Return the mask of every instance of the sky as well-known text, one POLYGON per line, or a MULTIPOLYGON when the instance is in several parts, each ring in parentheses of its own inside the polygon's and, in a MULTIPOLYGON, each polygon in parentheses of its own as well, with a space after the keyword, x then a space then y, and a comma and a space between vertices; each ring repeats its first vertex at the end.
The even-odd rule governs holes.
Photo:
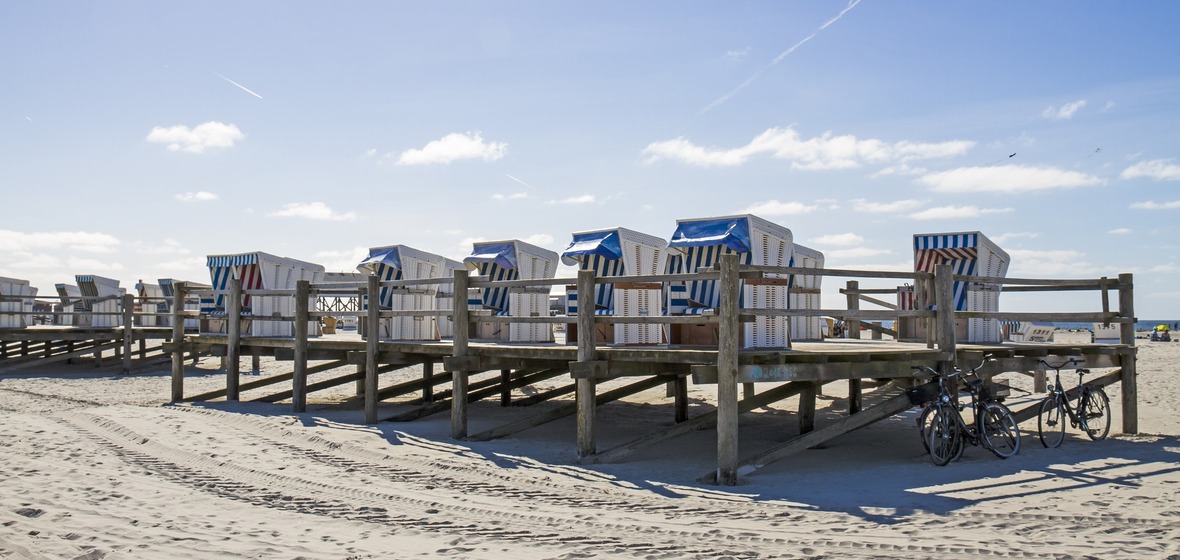
MULTIPOLYGON (((161 278, 208 281, 205 255, 262 251, 350 272, 372 246, 402 244, 462 260, 476 240, 521 239, 561 253, 573 232, 621 226, 669 239, 678 219, 751 213, 788 227, 797 243, 823 251, 829 269, 912 270, 914 233, 981 231, 1011 255, 1012 278, 1099 278, 1134 273, 1136 316, 1145 319, 1180 319, 1180 175, 1180 2, 949 2, 914 0, 499 2, 0 2, 0 206, 0 276, 28 279, 46 295, 81 273, 120 279, 124 287, 161 278)), ((1005 294, 1001 311, 1100 311, 1097 291, 1045 295, 1005 294)), ((843 307, 842 278, 824 279, 824 308, 843 307)))

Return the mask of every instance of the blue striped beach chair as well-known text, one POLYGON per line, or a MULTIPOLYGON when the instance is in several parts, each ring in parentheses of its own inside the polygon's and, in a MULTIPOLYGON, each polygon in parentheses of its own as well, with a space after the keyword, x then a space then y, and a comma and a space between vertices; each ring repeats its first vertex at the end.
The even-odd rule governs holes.
MULTIPOLYGON (((325 268, 321 265, 261 252, 235 254, 211 255, 206 258, 214 291, 228 290, 230 279, 236 278, 241 280, 243 290, 294 290, 298 281, 305 280, 316 284, 322 281, 325 268)), ((293 316, 295 311, 294 297, 290 296, 266 296, 256 297, 243 293, 242 300, 242 317, 257 316, 293 316)), ((252 321, 242 319, 242 336, 266 337, 287 337, 295 335, 293 321, 280 321, 268 320, 252 321)), ((202 326, 203 330, 207 328, 212 332, 225 333, 226 294, 220 293, 207 300, 202 299, 201 308, 202 314, 209 314, 214 318, 202 326)), ((320 321, 309 321, 308 328, 309 337, 321 335, 320 321)), ((312 311, 316 310, 313 298, 309 304, 312 311)))
MULTIPOLYGON (((914 270, 920 272, 932 272, 938 264, 950 264, 955 275, 978 276, 1001 278, 1006 277, 1010 256, 980 232, 968 232, 915 234, 913 238, 914 258, 914 270)), ((955 281, 953 299, 956 311, 984 311, 995 312, 999 310, 1000 285, 955 281)), ((1001 325, 997 319, 968 319, 964 321, 957 321, 957 337, 965 342, 982 343, 997 343, 1001 341, 1001 325)))
POLYGON ((113 327, 122 325, 122 304, 121 297, 126 293, 125 289, 119 287, 119 280, 93 275, 76 275, 75 279, 82 296, 82 301, 87 312, 91 315, 90 326, 97 327, 113 327))
POLYGON ((75 285, 59 283, 55 285, 61 305, 61 313, 55 323, 60 325, 85 327, 90 325, 90 316, 81 295, 80 289, 75 285))
POLYGON ((31 286, 28 280, 0 277, 0 329, 22 329, 31 324, 33 319, 32 315, 37 288, 31 286))
MULTIPOLYGON (((741 264, 789 267, 793 254, 793 238, 789 229, 753 215, 738 215, 695 219, 677 220, 677 228, 669 242, 669 248, 675 251, 669 258, 668 274, 694 273, 702 269, 712 269, 723 254, 737 254, 741 264)), ((714 314, 719 304, 718 282, 714 280, 692 280, 684 283, 682 289, 672 284, 667 291, 669 314, 714 314)), ((738 305, 751 308, 788 309, 790 277, 771 274, 761 281, 742 281, 738 305)), ((789 322, 786 317, 759 316, 751 323, 742 323, 742 347, 753 348, 789 348, 791 340, 789 322)), ((680 330, 686 335, 694 326, 685 326, 680 330)), ((715 331, 715 325, 706 325, 710 329, 715 331)), ((691 341, 702 340, 692 335, 691 341)))
MULTIPOLYGON (((558 253, 518 240, 474 242, 472 254, 463 260, 468 269, 484 279, 494 281, 549 279, 555 277, 558 253)), ((484 314, 521 317, 549 316, 549 286, 517 288, 495 286, 471 290, 469 297, 469 308, 475 315, 484 314)), ((500 340, 516 342, 551 342, 553 338, 551 325, 539 323, 508 323, 505 333, 504 323, 478 322, 476 338, 500 340)))
MULTIPOLYGON (((172 310, 173 299, 175 294, 175 284, 182 281, 171 278, 159 278, 158 283, 165 299, 166 313, 171 314, 172 310)), ((199 298, 185 297, 184 311, 200 311, 201 307, 199 298)), ((207 284, 189 281, 183 281, 189 291, 206 290, 210 290, 211 286, 207 284)), ((184 320, 184 327, 187 329, 195 329, 199 328, 199 319, 195 318, 188 318, 184 320)))
MULTIPOLYGON (((444 257, 402 245, 390 245, 381 247, 370 248, 368 256, 357 265, 358 270, 378 276, 381 283, 378 293, 380 308, 397 311, 436 311, 438 284, 427 284, 416 286, 389 286, 388 282, 432 279, 444 277, 447 272, 444 257)), ((440 338, 437 316, 430 314, 413 316, 400 316, 380 319, 381 331, 379 335, 382 340, 436 340, 440 338)), ((368 300, 362 302, 363 309, 367 309, 368 300)))
MULTIPOLYGON (((665 269, 668 256, 667 244, 663 239, 624 228, 607 229, 574 233, 571 243, 562 254, 562 261, 581 270, 593 270, 596 277, 636 276, 661 274, 665 269)), ((593 298, 580 298, 575 286, 567 286, 566 313, 571 316, 576 315, 581 301, 592 302, 597 315, 644 316, 661 314, 662 285, 658 283, 621 282, 596 284, 593 298)), ((660 325, 618 324, 610 327, 603 325, 596 337, 597 342, 624 344, 658 344, 662 342, 660 325)), ((576 329, 572 329, 566 343, 575 343, 577 334, 576 329)))

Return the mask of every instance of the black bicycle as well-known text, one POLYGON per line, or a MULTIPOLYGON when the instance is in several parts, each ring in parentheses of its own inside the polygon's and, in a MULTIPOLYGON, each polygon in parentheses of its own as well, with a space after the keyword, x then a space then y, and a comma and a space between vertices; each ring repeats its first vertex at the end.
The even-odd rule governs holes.
POLYGON ((1076 408, 1066 393, 1060 379, 1060 368, 1070 365, 1080 365, 1075 359, 1071 358, 1060 364, 1054 365, 1038 359, 1040 364, 1055 371, 1055 382, 1048 387, 1049 393, 1042 401, 1039 409, 1038 422, 1039 439, 1046 448, 1056 448, 1064 441, 1066 417, 1072 427, 1079 427, 1094 441, 1102 440, 1108 435, 1111 423, 1111 416, 1108 396, 1101 387, 1093 388, 1083 383, 1083 376, 1091 372, 1087 369, 1077 367, 1078 381, 1076 392, 1076 408))
POLYGON ((941 467, 961 457, 966 444, 980 445, 1002 459, 1017 455, 1020 447, 1020 432, 1016 421, 1010 410, 996 399, 976 373, 990 358, 966 372, 958 368, 944 375, 927 366, 912 366, 917 369, 937 376, 939 390, 935 401, 926 407, 919 419, 919 427, 923 442, 934 464, 941 467), (970 397, 970 406, 973 410, 973 422, 968 426, 961 411, 967 406, 959 402, 958 377, 963 377, 963 384, 970 397))

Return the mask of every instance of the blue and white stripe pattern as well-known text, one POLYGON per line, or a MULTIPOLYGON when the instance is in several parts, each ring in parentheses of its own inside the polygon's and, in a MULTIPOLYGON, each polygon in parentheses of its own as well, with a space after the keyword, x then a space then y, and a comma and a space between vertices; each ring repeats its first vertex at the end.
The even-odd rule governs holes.
POLYGON ((256 253, 246 253, 244 254, 207 256, 207 266, 211 268, 214 267, 224 267, 239 266, 255 264, 259 264, 259 255, 256 253))
MULTIPOLYGON (((975 275, 978 258, 979 233, 960 233, 956 234, 915 234, 914 239, 915 261, 915 272, 933 272, 936 265, 950 264, 955 275, 975 275)), ((960 311, 967 311, 967 286, 965 282, 955 281, 954 292, 955 310, 960 311)))
MULTIPOLYGON (((486 308, 505 313, 508 311, 508 303, 509 287, 489 287, 483 289, 481 304, 486 308)), ((519 279, 519 273, 515 268, 511 269, 505 268, 494 262, 483 262, 478 264, 478 275, 487 277, 488 281, 509 281, 519 279)))
MULTIPOLYGON (((752 263, 753 252, 738 252, 724 245, 684 247, 684 253, 670 256, 668 262, 668 274, 695 273, 699 268, 711 269, 723 254, 738 254, 740 264, 747 265, 752 263)), ((693 305, 684 310, 685 314, 701 314, 719 307, 719 297, 716 280, 687 281, 684 297, 693 305)), ((677 307, 676 293, 670 295, 669 307, 677 307)))

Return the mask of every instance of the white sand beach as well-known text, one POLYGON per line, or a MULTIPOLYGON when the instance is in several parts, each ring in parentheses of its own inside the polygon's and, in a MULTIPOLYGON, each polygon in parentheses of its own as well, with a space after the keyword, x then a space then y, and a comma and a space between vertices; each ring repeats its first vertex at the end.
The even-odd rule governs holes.
MULTIPOLYGON (((232 403, 168 404, 170 377, 166 368, 128 376, 84 363, 0 377, 0 559, 233 558, 332 559, 397 558, 971 558, 983 556, 1073 558, 1180 558, 1180 343, 1139 342, 1140 435, 1121 435, 1118 385, 1108 388, 1116 415, 1110 439, 1093 443, 1073 429, 1060 449, 1043 449, 1036 437, 1036 421, 1025 422, 1021 454, 1004 461, 977 447, 946 467, 932 466, 916 433, 914 409, 755 472, 735 487, 709 486, 696 480, 715 468, 715 432, 706 429, 660 444, 616 464, 579 465, 574 452, 574 419, 567 418, 499 440, 475 443, 451 440, 446 412, 408 423, 363 424, 363 411, 333 404, 350 396, 348 385, 331 394, 313 393, 308 413, 293 415, 289 404, 232 403)), ((603 450, 673 422, 672 405, 661 388, 599 408, 598 447, 603 450)), ((798 435, 793 401, 744 414, 740 422, 743 455, 798 435)), ((471 434, 555 405, 502 407, 493 399, 471 405, 471 434)), ((186 394, 225 387, 216 358, 206 358, 186 376, 186 394)), ((846 385, 825 386, 818 426, 846 413, 846 385)), ((690 416, 711 408, 713 386, 690 386, 690 416)), ((262 376, 290 367, 264 360, 262 376)), ((1008 374, 1014 385, 1030 389, 1031 379, 1008 374)), ((385 403, 383 416, 411 406, 385 403)), ((1060 340, 1089 334, 1058 332, 1060 340)))

